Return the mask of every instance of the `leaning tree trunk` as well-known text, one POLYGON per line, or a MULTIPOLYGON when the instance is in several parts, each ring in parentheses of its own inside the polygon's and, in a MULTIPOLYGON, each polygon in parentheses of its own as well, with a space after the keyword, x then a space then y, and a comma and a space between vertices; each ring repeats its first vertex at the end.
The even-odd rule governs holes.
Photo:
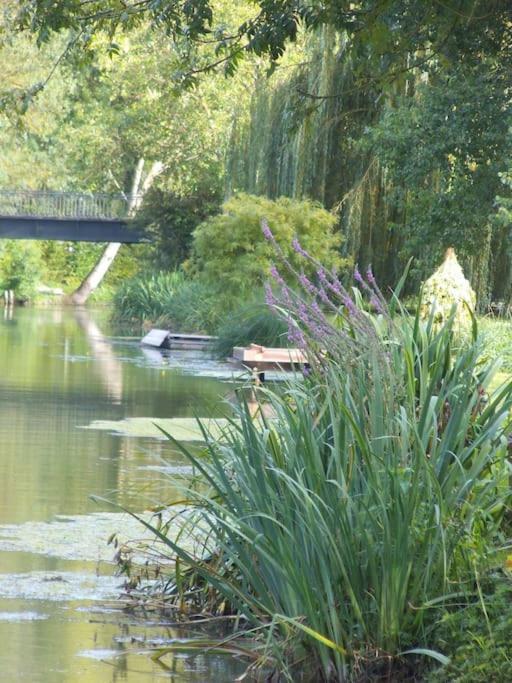
MULTIPOLYGON (((113 242, 107 245, 97 262, 70 298, 71 303, 78 305, 83 305, 100 284, 108 271, 116 256, 121 246, 121 243, 113 242)), ((145 180, 141 183, 144 164, 144 159, 140 158, 133 177, 132 189, 128 203, 128 217, 133 217, 140 206, 144 196, 151 186, 156 177, 163 171, 164 165, 160 162, 154 162, 145 180)))

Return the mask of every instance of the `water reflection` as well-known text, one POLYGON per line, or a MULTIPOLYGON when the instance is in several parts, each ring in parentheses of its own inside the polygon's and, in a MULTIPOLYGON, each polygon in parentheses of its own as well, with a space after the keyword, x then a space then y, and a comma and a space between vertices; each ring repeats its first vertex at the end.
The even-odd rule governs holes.
POLYGON ((115 355, 111 344, 105 337, 94 319, 86 308, 78 308, 74 310, 75 318, 79 326, 84 332, 89 344, 90 351, 96 362, 95 369, 101 380, 106 393, 114 404, 121 404, 123 393, 123 374, 122 365, 115 355))
MULTIPOLYGON (((193 377, 166 367, 149 367, 138 345, 112 339, 106 316, 57 309, 17 309, 0 319, 0 539, 7 536, 7 525, 18 530, 18 542, 8 550, 0 550, 0 571, 4 592, 0 594, 0 642, 9 645, 0 649, 0 680, 51 683, 63 681, 110 681, 169 680, 170 675, 139 654, 141 637, 168 638, 167 631, 128 620, 117 612, 109 620, 82 610, 82 603, 50 599, 49 588, 65 598, 66 585, 73 586, 72 576, 90 576, 91 585, 99 579, 104 583, 111 581, 112 566, 85 553, 62 557, 48 554, 51 537, 44 528, 66 523, 62 515, 82 519, 75 542, 85 544, 94 529, 94 513, 113 509, 105 503, 93 503, 88 496, 93 493, 138 510, 152 501, 170 500, 176 494, 172 476, 160 476, 161 457, 176 467, 176 478, 188 466, 167 441, 130 437, 78 428, 97 420, 119 420, 130 417, 179 417, 224 413, 221 400, 230 387, 214 379, 193 377), (108 660, 106 664, 88 655, 100 649, 108 660), (128 650, 130 654, 110 657, 108 653, 128 650), (20 597, 24 585, 25 600, 20 597)), ((238 665, 221 660, 177 659, 172 664, 177 673, 170 680, 233 681, 238 665)))

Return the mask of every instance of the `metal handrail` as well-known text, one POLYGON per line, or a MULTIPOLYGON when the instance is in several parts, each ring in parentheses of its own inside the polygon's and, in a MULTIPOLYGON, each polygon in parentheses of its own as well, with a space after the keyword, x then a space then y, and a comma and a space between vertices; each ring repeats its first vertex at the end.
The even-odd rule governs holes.
POLYGON ((0 190, 0 216, 53 218, 104 219, 119 219, 127 217, 129 205, 133 203, 124 194, 88 193, 69 192, 61 191, 0 190))

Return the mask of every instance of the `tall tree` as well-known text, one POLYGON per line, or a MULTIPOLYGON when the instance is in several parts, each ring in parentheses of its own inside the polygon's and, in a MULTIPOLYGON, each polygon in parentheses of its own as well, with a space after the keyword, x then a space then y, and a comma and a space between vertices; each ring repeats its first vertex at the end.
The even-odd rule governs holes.
MULTIPOLYGON (((80 285, 70 297, 71 302, 78 305, 84 305, 91 294, 95 291, 102 281, 112 264, 121 246, 118 242, 108 243, 97 262, 80 285)), ((141 205, 145 195, 151 187, 155 179, 164 169, 164 165, 160 162, 154 162, 143 181, 143 174, 145 162, 141 157, 138 162, 134 173, 131 191, 128 197, 128 209, 127 214, 128 218, 133 217, 141 205)))
POLYGON ((56 0, 25 0, 16 16, 17 24, 22 28, 36 33, 40 42, 45 42, 53 32, 65 30, 71 33, 74 46, 88 50, 96 49, 94 37, 100 33, 109 36, 111 49, 116 49, 113 37, 124 31, 130 31, 144 23, 181 45, 191 67, 181 74, 186 82, 192 80, 198 72, 222 66, 231 74, 245 54, 265 55, 275 62, 282 56, 289 43, 295 41, 301 29, 312 30, 327 24, 346 34, 355 52, 371 46, 372 71, 393 77, 403 70, 403 61, 406 55, 412 56, 407 68, 430 59, 432 55, 446 52, 454 31, 459 28, 473 38, 495 31, 502 35, 510 28, 511 7, 509 0, 444 0, 440 2, 425 2, 421 0, 315 0, 260 0, 250 3, 240 3, 238 18, 226 23, 222 4, 216 0, 169 0, 164 3, 151 0, 56 0), (192 50, 194 46, 206 42, 215 43, 215 56, 192 50))

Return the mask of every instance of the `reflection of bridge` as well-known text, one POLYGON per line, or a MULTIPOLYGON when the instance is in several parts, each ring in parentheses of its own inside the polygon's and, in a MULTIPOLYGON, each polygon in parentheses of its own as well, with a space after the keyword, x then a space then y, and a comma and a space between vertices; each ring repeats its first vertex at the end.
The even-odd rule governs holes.
POLYGON ((86 193, 12 190, 0 190, 0 238, 101 242, 110 242, 133 243, 148 241, 145 235, 128 224, 128 212, 129 200, 122 194, 114 195, 86 193))

